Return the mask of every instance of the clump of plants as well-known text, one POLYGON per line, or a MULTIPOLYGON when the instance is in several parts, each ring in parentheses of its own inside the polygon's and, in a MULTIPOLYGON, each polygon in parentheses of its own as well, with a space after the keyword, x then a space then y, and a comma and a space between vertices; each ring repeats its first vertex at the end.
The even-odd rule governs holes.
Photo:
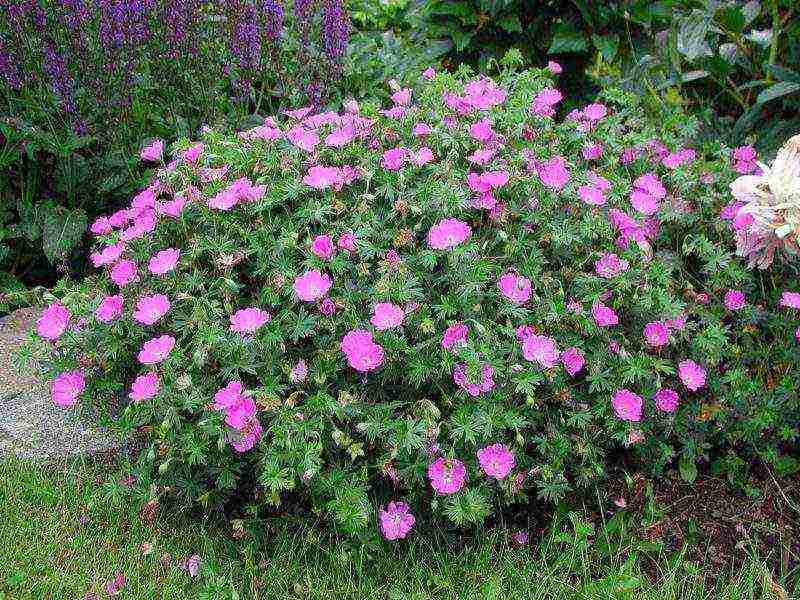
POLYGON ((633 97, 612 89, 564 116, 554 67, 518 71, 511 53, 494 76, 425 72, 413 89, 392 84, 390 105, 345 103, 342 111, 286 110, 231 136, 208 128, 199 140, 178 140, 169 151, 160 139, 147 145, 140 156, 154 167, 151 181, 125 208, 94 221, 96 276, 58 286, 25 351, 45 360, 54 402, 67 408, 80 403, 102 409, 125 398, 114 426, 145 437, 136 475, 153 495, 213 508, 233 498, 280 509, 288 498, 305 503, 348 532, 379 531, 389 540, 406 537, 420 518, 471 524, 535 497, 554 502, 603 482, 624 465, 656 472, 677 466, 690 481, 703 463, 740 478, 755 458, 779 473, 796 470, 800 290, 790 252, 778 251, 769 270, 752 270, 736 254, 731 220, 746 219, 742 202, 733 200, 728 188, 734 177, 760 169, 750 148, 731 151, 721 145, 691 146, 697 125, 679 112, 659 123, 649 122, 633 97))

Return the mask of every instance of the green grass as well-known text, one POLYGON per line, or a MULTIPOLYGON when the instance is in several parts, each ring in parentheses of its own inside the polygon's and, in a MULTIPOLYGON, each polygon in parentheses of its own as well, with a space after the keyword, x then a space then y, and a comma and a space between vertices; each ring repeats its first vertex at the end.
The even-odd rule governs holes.
POLYGON ((130 507, 113 508, 99 500, 102 478, 96 465, 76 464, 62 470, 46 469, 8 459, 0 462, 0 599, 83 599, 90 589, 106 599, 103 584, 121 570, 128 582, 117 598, 136 599, 320 598, 366 599, 489 598, 539 599, 552 598, 621 598, 662 600, 787 598, 754 556, 724 577, 710 577, 703 566, 676 557, 651 559, 636 555, 634 546, 626 546, 615 556, 600 560, 580 525, 524 548, 511 548, 501 530, 490 532, 456 551, 419 534, 410 543, 373 549, 320 541, 312 529, 301 529, 299 534, 277 528, 258 543, 231 539, 231 527, 163 517, 152 527, 142 522, 130 507), (197 552, 205 561, 199 577, 192 579, 175 565, 177 559, 197 552), (143 543, 153 546, 150 554, 142 552, 143 543), (173 559, 163 561, 165 552, 173 559))

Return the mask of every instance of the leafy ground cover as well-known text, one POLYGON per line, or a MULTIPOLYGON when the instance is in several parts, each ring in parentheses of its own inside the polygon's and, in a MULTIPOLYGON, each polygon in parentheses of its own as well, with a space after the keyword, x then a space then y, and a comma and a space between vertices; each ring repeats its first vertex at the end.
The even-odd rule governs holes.
MULTIPOLYGON (((773 558, 787 556, 784 567, 797 558, 797 546, 779 536, 759 546, 751 530, 760 521, 746 522, 741 511, 711 518, 707 503, 754 505, 741 499, 733 501, 713 479, 697 483, 695 496, 687 497, 680 486, 672 486, 672 499, 682 506, 696 506, 696 514, 675 511, 672 505, 661 505, 666 488, 649 493, 647 484, 636 479, 625 492, 630 510, 618 512, 617 527, 609 524, 613 516, 574 511, 556 518, 546 532, 531 529, 529 544, 515 547, 508 533, 515 530, 501 525, 456 537, 441 529, 399 546, 366 547, 332 542, 329 534, 289 518, 261 523, 256 537, 242 521, 201 523, 163 512, 152 517, 139 514, 123 501, 115 502, 117 486, 107 482, 109 465, 84 462, 46 468, 5 458, 0 464, 0 599, 87 598, 192 598, 217 600, 239 598, 567 598, 723 599, 788 598, 800 591, 796 571, 786 570, 773 558), (697 521, 693 545, 665 552, 638 536, 662 516, 697 521), (707 525, 711 520, 726 524, 731 518, 747 531, 738 547, 723 547, 707 525)), ((798 501, 797 483, 782 482, 780 488, 763 489, 787 516, 798 501)))

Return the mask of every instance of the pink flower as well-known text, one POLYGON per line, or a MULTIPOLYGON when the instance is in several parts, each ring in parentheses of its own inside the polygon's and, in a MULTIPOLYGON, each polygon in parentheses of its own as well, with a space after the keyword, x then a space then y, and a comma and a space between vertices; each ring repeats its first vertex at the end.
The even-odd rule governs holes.
POLYGON ((230 318, 230 331, 238 333, 248 334, 252 334, 265 324, 270 321, 271 317, 269 313, 258 308, 252 307, 237 310, 230 318))
POLYGON ((332 316, 335 312, 336 306, 334 302, 331 298, 327 297, 322 300, 320 304, 320 311, 324 316, 328 317, 332 316))
POLYGON ((473 380, 467 372, 467 366, 464 364, 456 364, 454 368, 453 379, 456 384, 469 395, 473 397, 477 397, 494 389, 495 385, 493 378, 494 371, 490 364, 485 363, 480 367, 479 380, 473 380))
POLYGON ((170 248, 157 252, 150 260, 148 266, 148 270, 154 275, 163 275, 174 270, 180 258, 180 250, 173 248, 170 248))
POLYGON ((100 251, 91 254, 90 259, 94 267, 100 267, 117 261, 123 253, 125 249, 124 243, 120 242, 116 244, 107 246, 100 251))
POLYGON ((673 413, 676 410, 679 402, 679 396, 675 391, 667 388, 662 388, 655 393, 653 397, 656 404, 657 409, 663 412, 673 413))
POLYGON ((317 235, 312 241, 311 246, 311 250, 314 255, 323 260, 330 260, 335 251, 335 247, 331 238, 329 235, 317 235))
POLYGON ((409 157, 410 153, 408 149, 403 147, 399 147, 385 151, 381 160, 381 166, 386 169, 392 171, 401 169, 409 157))
POLYGON ((564 158, 560 156, 554 156, 545 163, 539 165, 537 169, 539 177, 543 184, 548 187, 555 190, 562 190, 570 178, 570 173, 567 168, 567 164, 564 158))
POLYGON ((342 179, 341 170, 337 167, 329 167, 317 165, 310 168, 307 175, 303 178, 303 182, 310 187, 317 189, 326 189, 330 187, 335 187, 341 183, 342 179))
POLYGON ((647 323, 644 329, 643 335, 648 345, 652 347, 659 347, 667 345, 669 343, 670 331, 666 323, 661 321, 647 323))
POLYGON ((619 318, 613 309, 605 305, 601 302, 596 302, 592 308, 592 314, 597 325, 601 327, 607 327, 617 325, 619 322, 619 318))
POLYGON ((371 322, 378 330, 385 330, 400 326, 403 322, 404 316, 404 312, 402 308, 391 303, 382 302, 375 305, 371 322))
POLYGON ((196 143, 189 148, 185 151, 184 151, 182 156, 183 160, 186 164, 194 164, 200 156, 205 150, 205 145, 202 143, 196 143))
POLYGON ((449 350, 455 347, 466 343, 469 327, 461 322, 457 322, 450 325, 445 331, 441 343, 442 347, 449 350))
POLYGON ((74 405, 85 388, 86 383, 83 373, 79 370, 74 370, 61 373, 53 379, 50 386, 51 396, 54 403, 63 407, 68 407, 74 405))
POLYGON ((103 323, 107 323, 118 319, 122 314, 124 301, 123 296, 119 295, 105 297, 100 305, 95 311, 95 315, 98 320, 103 323))
POLYGON ((563 70, 561 66, 558 62, 553 61, 549 61, 546 68, 553 74, 556 75, 562 74, 563 70))
POLYGON ((505 444, 498 443, 485 447, 477 451, 477 458, 482 469, 487 476, 500 480, 504 479, 511 471, 515 465, 515 459, 514 455, 505 444))
POLYGON ((313 152, 315 148, 320 142, 320 138, 315 131, 307 129, 301 125, 297 125, 291 129, 286 133, 286 137, 291 144, 307 152, 313 152))
POLYGON ((120 260, 112 269, 110 273, 110 277, 115 284, 121 288, 133 282, 138 280, 137 264, 131 260, 120 260))
POLYGON ((630 200, 633 207, 639 212, 645 215, 649 216, 658 212, 660 205, 658 199, 654 197, 642 190, 634 189, 631 194, 630 200))
POLYGON ((532 292, 532 285, 530 279, 518 275, 514 273, 506 273, 499 278, 498 285, 500 290, 505 297, 514 304, 521 305, 530 299, 532 292))
POLYGON ((583 185, 578 188, 578 195, 585 204, 600 206, 605 205, 607 201, 603 191, 594 185, 583 185))
POLYGON ((457 219, 451 218, 447 218, 440 221, 429 230, 427 241, 430 249, 448 249, 456 246, 467 240, 471 234, 471 229, 468 224, 457 219))
POLYGON ((217 410, 225 410, 226 414, 226 424, 240 431, 245 429, 256 413, 256 407, 254 401, 250 397, 243 395, 243 386, 241 381, 232 381, 226 386, 217 391, 213 407, 217 410))
POLYGON ((582 155, 585 160, 594 160, 598 159, 602 156, 604 148, 602 144, 598 142, 591 145, 584 147, 582 151, 582 155))
POLYGON ((795 337, 798 342, 800 342, 800 326, 796 329, 795 333, 795 337))
POLYGON ((294 383, 299 383, 305 380, 308 374, 308 370, 307 365, 305 361, 301 359, 297 363, 292 369, 290 375, 290 380, 294 383))
POLYGON ((36 330, 39 336, 48 340, 53 341, 59 338, 68 327, 71 316, 71 311, 56 301, 45 309, 40 317, 37 321, 36 330))
POLYGON ((533 113, 540 116, 549 117, 553 116, 555 113, 554 107, 564 98, 561 92, 554 88, 544 88, 538 92, 534 99, 532 110, 533 113))
POLYGON ((137 377, 133 383, 128 397, 134 402, 138 402, 155 397, 160 390, 160 380, 156 373, 151 372, 137 377))
POLYGON ((234 450, 240 453, 246 452, 252 449, 260 438, 263 430, 261 424, 257 418, 253 416, 246 422, 242 428, 232 433, 230 433, 228 437, 234 450))
POLYGON ((658 199, 666 198, 667 192, 658 176, 652 173, 646 173, 638 177, 634 182, 634 188, 642 190, 658 199))
POLYGON ((351 232, 346 232, 341 234, 337 241, 337 245, 338 247, 351 253, 355 253, 357 250, 356 241, 356 236, 351 232))
POLYGON ((516 328, 515 333, 516 337, 519 341, 524 342, 528 338, 536 333, 536 330, 533 326, 525 324, 527 325, 521 325, 516 328))
POLYGON ((436 76, 436 71, 431 67, 427 67, 422 73, 422 77, 427 80, 431 80, 432 79, 436 76))
POLYGON ((367 372, 372 371, 378 368, 383 364, 384 358, 384 352, 382 347, 374 342, 372 334, 370 332, 362 330, 353 330, 346 334, 341 343, 341 349, 347 357, 348 363, 351 367, 360 372, 367 372))
POLYGON ((490 121, 488 118, 484 118, 473 124, 470 128, 470 135, 476 140, 482 142, 489 142, 495 134, 490 121))
POLYGON ((404 539, 412 529, 415 523, 415 516, 411 514, 409 506, 405 503, 392 501, 385 508, 379 510, 379 517, 381 533, 387 541, 391 541, 399 539, 404 539))
POLYGON ((140 363, 149 365, 161 363, 168 357, 176 342, 174 337, 166 334, 152 339, 144 343, 137 357, 140 363))
POLYGON ((134 319, 140 323, 150 326, 159 321, 170 309, 170 302, 167 296, 162 294, 157 294, 150 296, 142 296, 137 303, 136 310, 133 314, 134 319))
POLYGON ((177 218, 182 214, 183 210, 188 202, 187 198, 182 196, 176 196, 173 200, 159 203, 157 206, 157 212, 172 218, 177 218))
POLYGON ((341 148, 350 143, 355 137, 355 130, 351 125, 343 128, 333 131, 327 135, 324 142, 327 147, 341 148))
POLYGON ((678 368, 678 374, 685 387, 691 391, 696 391, 704 386, 706 382, 706 372, 703 367, 691 360, 684 360, 679 363, 678 368))
POLYGON ((294 286, 295 293, 300 300, 311 302, 318 300, 327 294, 332 284, 331 277, 316 270, 310 270, 295 279, 294 286))
POLYGON ((506 171, 488 171, 482 174, 471 172, 468 173, 468 183, 472 191, 479 194, 483 194, 502 187, 506 185, 509 180, 509 173, 506 171))
POLYGON ((583 369, 585 362, 584 356, 581 350, 576 347, 568 347, 561 354, 561 361, 566 371, 569 375, 574 377, 576 375, 583 369))
POLYGON ((742 310, 746 305, 746 300, 745 295, 742 291, 736 290, 730 290, 725 294, 724 303, 726 308, 731 311, 742 310))
POLYGON ((415 136, 422 137, 429 135, 432 132, 432 128, 427 124, 423 122, 415 124, 412 130, 412 134, 415 136))
POLYGON ((618 418, 624 421, 637 422, 641 420, 643 401, 641 397, 629 390, 624 388, 618 390, 614 395, 612 399, 612 404, 615 412, 618 418))
POLYGON ((406 106, 410 105, 412 92, 410 88, 404 88, 394 92, 390 97, 392 101, 399 105, 406 106))
POLYGON ((792 308, 793 309, 800 310, 800 293, 787 291, 784 291, 782 294, 779 305, 782 307, 792 308))
POLYGON ((98 235, 104 235, 110 233, 113 229, 112 225, 109 218, 105 216, 101 216, 96 219, 92 224, 90 229, 93 234, 98 235))
POLYGON ((198 554, 194 554, 181 561, 179 568, 186 571, 190 577, 194 578, 199 574, 199 570, 202 563, 202 558, 198 554))
POLYGON ((627 260, 621 259, 614 253, 605 253, 600 259, 595 262, 595 270, 598 276, 608 279, 611 279, 620 273, 626 271, 629 267, 629 263, 627 260))
POLYGON ((392 266, 396 266, 401 262, 401 258, 399 254, 394 250, 390 250, 386 252, 385 257, 386 261, 392 266))
POLYGON ((437 493, 447 495, 458 492, 464 485, 466 478, 466 469, 463 463, 457 459, 448 459, 441 457, 429 465, 428 472, 428 476, 432 487, 437 493))
POLYGON ((416 153, 412 154, 411 158, 414 163, 419 167, 423 166, 432 162, 436 159, 430 147, 424 146, 419 149, 416 153))
POLYGON ((163 140, 157 139, 140 151, 140 158, 145 161, 153 162, 160 161, 163 156, 164 144, 163 140))
POLYGON ((114 579, 110 580, 105 583, 105 590, 108 595, 112 597, 117 596, 126 585, 126 580, 124 572, 117 572, 114 579))
POLYGON ((532 334, 523 339, 522 349, 524 358, 530 362, 535 362, 544 368, 550 368, 556 365, 559 359, 559 352, 555 340, 550 337, 536 334, 532 334))

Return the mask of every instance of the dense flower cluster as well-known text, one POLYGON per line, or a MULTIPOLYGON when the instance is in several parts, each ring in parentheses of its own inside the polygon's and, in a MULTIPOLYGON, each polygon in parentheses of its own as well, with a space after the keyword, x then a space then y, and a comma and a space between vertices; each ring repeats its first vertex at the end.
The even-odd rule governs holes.
POLYGON ((208 130, 201 141, 179 141, 169 154, 159 140, 149 142, 141 159, 156 165, 151 183, 126 208, 95 221, 97 275, 51 304, 36 327, 36 344, 57 351, 51 391, 59 406, 126 395, 131 400, 120 423, 146 425, 153 442, 140 467, 156 477, 156 490, 178 492, 190 500, 221 501, 241 490, 260 490, 258 496, 278 503, 284 490, 298 490, 343 526, 356 531, 372 521, 387 540, 403 539, 429 505, 459 524, 482 521, 497 504, 521 502, 531 494, 553 500, 606 475, 611 451, 626 448, 649 468, 710 460, 709 448, 719 449, 733 469, 739 454, 754 450, 784 468, 796 464, 786 451, 796 437, 797 400, 800 299, 796 278, 762 279, 736 260, 720 208, 729 202, 728 185, 748 159, 719 147, 689 148, 682 143, 692 124, 675 118, 673 128, 650 126, 633 99, 614 90, 559 120, 561 96, 550 68, 470 78, 426 71, 415 89, 392 86, 392 105, 369 110, 349 101, 342 112, 287 111, 233 136, 208 130))

